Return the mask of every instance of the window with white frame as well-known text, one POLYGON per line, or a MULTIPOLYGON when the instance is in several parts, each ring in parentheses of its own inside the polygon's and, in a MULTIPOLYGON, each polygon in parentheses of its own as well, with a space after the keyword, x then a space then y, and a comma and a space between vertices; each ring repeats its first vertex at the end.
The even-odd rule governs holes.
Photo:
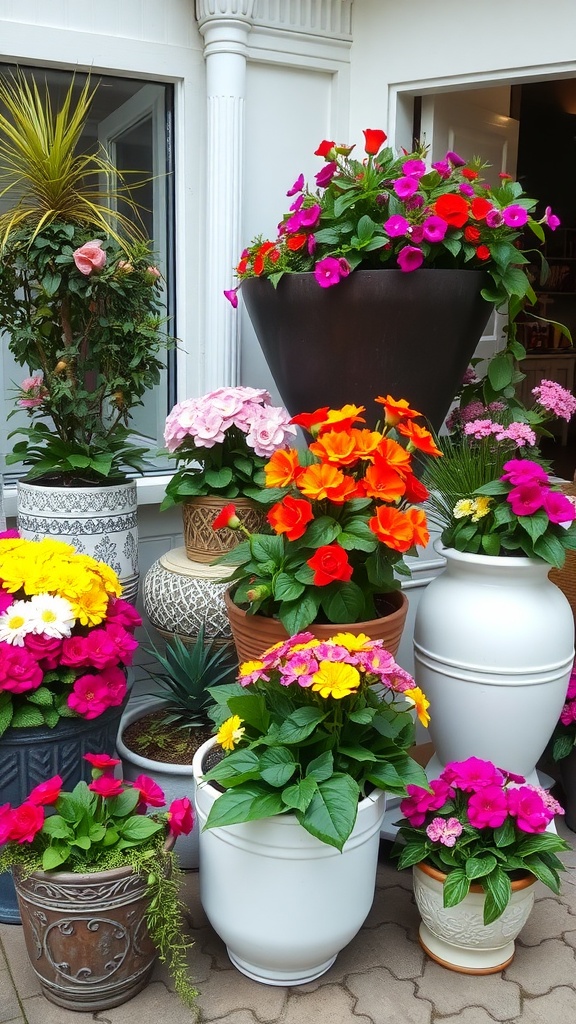
MULTIPOLYGON (((94 75, 91 80, 98 85, 81 142, 88 150, 104 146, 119 171, 136 171, 138 179, 146 179, 146 184, 138 189, 137 200, 142 221, 153 248, 155 264, 161 269, 165 285, 166 315, 170 334, 177 337, 174 285, 173 153, 172 148, 173 89, 171 85, 122 77, 94 75)), ((166 471, 167 463, 157 452, 163 445, 163 430, 166 414, 174 403, 176 391, 174 351, 168 351, 164 360, 166 364, 160 383, 144 397, 144 405, 133 410, 133 425, 140 441, 149 448, 151 471, 166 471)), ((0 471, 6 454, 12 450, 13 439, 8 436, 19 424, 26 425, 26 415, 23 411, 7 419, 14 406, 13 389, 27 373, 16 364, 8 350, 6 339, 0 335, 0 471)), ((58 108, 74 77, 75 88, 81 89, 86 79, 84 74, 52 69, 20 66, 19 70, 35 80, 41 91, 47 84, 54 109, 58 108)), ((14 66, 0 63, 0 75, 16 71, 14 66)), ((5 477, 18 476, 18 466, 13 466, 5 477)), ((0 207, 10 203, 0 196, 0 207)), ((127 207, 121 213, 130 214, 127 207)))

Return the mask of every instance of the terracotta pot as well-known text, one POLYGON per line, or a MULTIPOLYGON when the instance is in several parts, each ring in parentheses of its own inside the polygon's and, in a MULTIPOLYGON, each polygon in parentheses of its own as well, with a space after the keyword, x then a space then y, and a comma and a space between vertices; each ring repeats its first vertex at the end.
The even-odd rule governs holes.
POLYGON ((327 405, 337 408, 348 402, 366 406, 367 425, 374 426, 382 409, 374 404, 375 396, 388 394, 404 399, 428 418, 434 428, 439 430, 493 308, 480 294, 490 281, 483 271, 453 269, 421 269, 411 274, 392 267, 372 270, 357 270, 334 288, 320 288, 313 273, 286 274, 275 288, 268 279, 250 279, 243 282, 241 292, 258 339, 282 399, 292 416, 327 405))
POLYGON ((24 879, 21 871, 15 870, 14 875, 27 952, 44 994, 49 1001, 71 1010, 92 1012, 120 1005, 138 993, 148 982, 156 957, 156 950, 149 937, 146 920, 148 903, 146 875, 135 874, 130 866, 91 873, 36 871, 24 879))
MULTIPOLYGON (((215 495, 187 499, 182 506, 184 540, 187 557, 193 561, 204 563, 212 562, 215 558, 236 546, 243 538, 243 534, 229 529, 213 530, 213 521, 219 513, 231 500, 215 495)), ((251 533, 263 533, 266 528, 266 515, 262 508, 243 496, 233 499, 237 516, 251 533)))
MULTIPOLYGON (((288 638, 288 634, 279 619, 258 615, 250 615, 233 603, 229 589, 224 596, 225 605, 230 621, 232 633, 238 656, 240 662, 258 659, 267 648, 288 638)), ((390 603, 391 610, 389 614, 377 619, 354 623, 322 624, 313 623, 305 630, 320 639, 326 639, 339 632, 349 632, 357 635, 363 632, 372 639, 383 640, 386 648, 393 655, 397 654, 408 611, 408 599, 403 591, 394 591, 385 597, 390 603)))
POLYGON ((414 894, 422 919, 419 931, 420 944, 427 954, 439 964, 457 972, 480 975, 500 972, 511 962, 515 949, 514 940, 526 922, 534 904, 534 875, 528 874, 512 883, 512 897, 502 915, 489 925, 483 923, 485 894, 480 885, 472 885, 469 894, 455 907, 443 908, 443 886, 447 875, 424 862, 413 867, 414 894))

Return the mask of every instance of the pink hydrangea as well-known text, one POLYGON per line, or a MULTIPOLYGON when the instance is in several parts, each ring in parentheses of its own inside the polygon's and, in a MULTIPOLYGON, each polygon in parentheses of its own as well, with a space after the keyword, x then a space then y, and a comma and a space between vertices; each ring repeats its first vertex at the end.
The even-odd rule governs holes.
POLYGON ((286 410, 278 407, 264 407, 256 406, 253 410, 246 439, 247 444, 253 449, 258 456, 269 458, 277 449, 285 445, 288 438, 293 438, 296 433, 296 427, 290 423, 290 415, 286 410))
POLYGON ((537 399, 540 405, 555 416, 569 421, 576 411, 576 399, 571 392, 561 386, 558 382, 543 379, 538 386, 532 389, 532 393, 537 399))

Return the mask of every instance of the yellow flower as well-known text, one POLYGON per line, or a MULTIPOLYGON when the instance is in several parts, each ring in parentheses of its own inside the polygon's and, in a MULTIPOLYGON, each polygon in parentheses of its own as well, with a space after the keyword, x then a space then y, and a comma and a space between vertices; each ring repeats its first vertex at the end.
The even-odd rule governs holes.
POLYGON ((453 514, 456 519, 462 518, 473 515, 475 511, 475 503, 473 499, 460 499, 453 508, 453 514))
POLYGON ((360 683, 360 674, 357 669, 350 665, 325 661, 321 661, 317 672, 313 676, 312 690, 319 693, 324 698, 331 696, 335 699, 341 699, 356 691, 360 683))
POLYGON ((427 710, 430 704, 420 687, 415 687, 403 692, 403 696, 408 698, 415 706, 417 717, 423 726, 427 727, 430 720, 430 716, 427 710))
POLYGON ((221 745, 224 750, 232 751, 234 747, 241 739, 245 732, 245 728, 241 726, 243 720, 237 715, 232 716, 223 723, 218 731, 216 738, 217 742, 221 745))
POLYGON ((357 635, 345 632, 336 634, 330 638, 332 643, 345 647, 349 652, 358 651, 363 651, 369 649, 372 642, 370 638, 366 635, 361 633, 357 635))
POLYGON ((474 513, 472 516, 472 522, 476 522, 488 514, 490 510, 491 498, 487 496, 480 496, 474 500, 473 504, 474 506, 474 513))
POLYGON ((105 619, 109 600, 108 595, 104 589, 94 583, 90 589, 73 597, 69 598, 73 611, 75 617, 81 624, 90 626, 97 625, 105 619))
POLYGON ((254 672, 261 670, 264 666, 264 662, 260 660, 251 660, 241 664, 238 673, 239 679, 243 677, 250 676, 254 672))

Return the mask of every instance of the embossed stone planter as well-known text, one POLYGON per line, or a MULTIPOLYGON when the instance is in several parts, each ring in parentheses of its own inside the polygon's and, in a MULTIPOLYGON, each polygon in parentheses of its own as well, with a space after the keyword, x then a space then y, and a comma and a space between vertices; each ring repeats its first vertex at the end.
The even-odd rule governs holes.
POLYGON ((98 487, 56 487, 18 481, 17 524, 22 537, 35 540, 47 537, 63 541, 72 545, 80 552, 91 556, 111 566, 117 574, 123 587, 123 597, 131 602, 136 600, 139 582, 138 559, 137 498, 135 481, 98 487))
POLYGON ((44 995, 53 1003, 71 1010, 92 1012, 117 1006, 136 995, 148 982, 156 956, 156 950, 148 934, 146 915, 148 904, 145 875, 135 874, 129 866, 92 873, 52 872, 36 871, 26 878, 15 868, 14 875, 28 955, 44 995))
MULTIPOLYGON (((57 774, 61 775, 65 789, 72 789, 80 779, 91 781, 91 766, 82 758, 85 753, 93 752, 114 754, 118 729, 124 706, 110 708, 100 716, 91 720, 80 718, 62 718, 53 729, 42 726, 30 728, 9 728, 0 739, 0 803, 9 802, 13 807, 21 804, 36 785, 57 774)), ((15 890, 10 872, 2 872, 0 876, 0 923, 17 924, 20 920, 15 890)))
POLYGON ((473 885, 470 892, 460 904, 450 908, 443 907, 443 883, 446 875, 425 863, 413 867, 414 896, 422 919, 419 931, 420 944, 427 954, 439 964, 457 972, 482 975, 500 972, 512 961, 515 949, 515 940, 528 918, 533 906, 535 876, 530 874, 512 883, 512 895, 509 903, 502 915, 490 925, 484 925, 483 918, 485 895, 480 885, 473 885))
POLYGON ((229 645, 233 642, 230 624, 224 604, 224 593, 228 585, 226 579, 233 572, 233 567, 209 565, 189 560, 184 547, 168 550, 153 564, 144 577, 143 586, 143 596, 144 608, 153 626, 167 639, 176 634, 185 642, 194 642, 203 623, 206 640, 219 646, 229 645))

